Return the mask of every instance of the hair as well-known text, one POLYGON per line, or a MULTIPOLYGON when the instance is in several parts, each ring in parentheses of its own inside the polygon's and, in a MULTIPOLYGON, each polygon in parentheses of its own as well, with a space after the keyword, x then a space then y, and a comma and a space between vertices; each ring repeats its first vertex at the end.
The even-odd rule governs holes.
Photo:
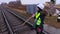
POLYGON ((37 11, 41 13, 41 16, 46 16, 44 9, 43 11, 39 6, 38 8, 39 10, 37 11))

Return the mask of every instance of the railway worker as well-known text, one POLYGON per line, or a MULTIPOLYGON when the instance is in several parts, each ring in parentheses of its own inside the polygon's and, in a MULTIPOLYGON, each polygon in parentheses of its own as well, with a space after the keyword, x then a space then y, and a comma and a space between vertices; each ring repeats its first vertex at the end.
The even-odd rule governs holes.
POLYGON ((43 31, 43 29, 44 19, 46 15, 46 10, 44 13, 44 5, 43 4, 39 4, 38 6, 37 4, 37 12, 31 16, 35 18, 35 21, 34 26, 37 34, 44 34, 43 31))

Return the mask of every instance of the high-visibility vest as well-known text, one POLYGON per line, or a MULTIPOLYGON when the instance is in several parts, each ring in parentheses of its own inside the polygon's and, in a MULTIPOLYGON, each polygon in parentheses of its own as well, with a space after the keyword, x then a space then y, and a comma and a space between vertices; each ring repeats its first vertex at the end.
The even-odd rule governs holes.
POLYGON ((41 23, 40 12, 36 12, 35 16, 36 20, 37 20, 36 25, 40 25, 41 23))

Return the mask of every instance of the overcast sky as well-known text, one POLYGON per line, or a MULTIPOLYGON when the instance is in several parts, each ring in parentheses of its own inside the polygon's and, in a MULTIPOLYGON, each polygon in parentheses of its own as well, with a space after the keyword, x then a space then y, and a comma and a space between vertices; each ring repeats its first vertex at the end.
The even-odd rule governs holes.
MULTIPOLYGON (((45 3, 47 1, 51 1, 49 0, 21 0, 26 3, 28 2, 26 1, 30 1, 32 3, 34 2, 32 1, 36 1, 33 3, 35 3, 39 2, 37 3, 41 2, 39 3, 45 3)), ((0 4, 3 2, 7 2, 7 3, 11 1, 17 1, 15 0, 0 0, 0 4)), ((56 0, 56 4, 60 4, 60 0, 56 0)))
POLYGON ((0 0, 0 5, 2 2, 6 2, 7 3, 11 1, 17 1, 15 0, 0 0))
MULTIPOLYGON (((22 4, 34 4, 41 3, 50 2, 50 0, 21 0, 22 4)), ((60 4, 60 0, 56 0, 56 4, 60 4)))
POLYGON ((22 4, 33 4, 44 3, 47 1, 49 2, 51 0, 21 0, 22 4))
POLYGON ((56 0, 56 4, 60 4, 60 0, 56 0))

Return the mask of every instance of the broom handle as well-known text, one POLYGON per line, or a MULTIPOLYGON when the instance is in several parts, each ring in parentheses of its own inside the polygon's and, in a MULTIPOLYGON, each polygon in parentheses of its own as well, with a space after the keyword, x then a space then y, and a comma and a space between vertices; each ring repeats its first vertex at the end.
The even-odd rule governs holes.
POLYGON ((27 22, 36 15, 34 14, 26 20, 22 25, 23 25, 27 22))

